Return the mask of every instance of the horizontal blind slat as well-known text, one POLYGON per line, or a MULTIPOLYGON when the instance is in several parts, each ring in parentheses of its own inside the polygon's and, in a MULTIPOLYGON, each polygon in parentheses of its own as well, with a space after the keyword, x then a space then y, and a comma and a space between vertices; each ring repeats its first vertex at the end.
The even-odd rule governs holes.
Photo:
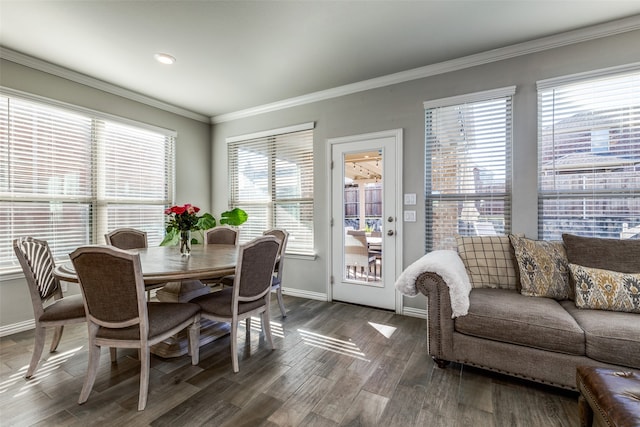
POLYGON ((242 225, 240 240, 245 242, 257 237, 269 228, 285 228, 290 234, 287 252, 294 253, 313 254, 313 130, 304 130, 279 135, 265 132, 266 136, 245 140, 235 138, 228 143, 229 179, 229 204, 231 208, 236 207, 244 209, 248 214, 248 221, 242 225))
POLYGON ((564 232, 597 237, 622 238, 640 238, 640 71, 636 71, 607 75, 598 74, 597 78, 588 77, 583 80, 539 85, 538 96, 539 135, 538 148, 539 236, 545 239, 559 239, 564 232), (635 234, 629 230, 638 229, 635 234))

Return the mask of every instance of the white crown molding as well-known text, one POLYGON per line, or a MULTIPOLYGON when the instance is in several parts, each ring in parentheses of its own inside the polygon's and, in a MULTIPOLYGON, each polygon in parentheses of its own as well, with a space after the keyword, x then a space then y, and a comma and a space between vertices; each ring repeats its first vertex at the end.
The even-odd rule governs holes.
POLYGON ((211 117, 211 123, 216 124, 248 117, 352 94, 455 71, 560 47, 619 34, 640 29, 640 14, 627 18, 567 32, 492 50, 430 65, 371 79, 326 90, 316 92, 234 112, 211 117))
POLYGON ((202 122, 209 123, 211 119, 204 115, 193 112, 138 93, 115 85, 39 59, 0 46, 0 58, 31 68, 41 71, 112 94, 175 114, 202 122))

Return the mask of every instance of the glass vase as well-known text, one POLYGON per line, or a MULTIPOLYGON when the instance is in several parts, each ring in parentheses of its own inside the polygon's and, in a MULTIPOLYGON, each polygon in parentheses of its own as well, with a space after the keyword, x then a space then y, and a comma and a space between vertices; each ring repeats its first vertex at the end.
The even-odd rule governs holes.
POLYGON ((181 230, 180 233, 180 251, 181 255, 185 256, 189 256, 191 251, 191 231, 189 230, 181 230))

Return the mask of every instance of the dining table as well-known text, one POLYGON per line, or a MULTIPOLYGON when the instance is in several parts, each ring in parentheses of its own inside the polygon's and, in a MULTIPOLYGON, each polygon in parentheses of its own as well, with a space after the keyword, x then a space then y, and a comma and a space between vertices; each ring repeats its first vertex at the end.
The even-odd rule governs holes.
MULTIPOLYGON (((195 297, 211 292, 211 288, 200 281, 207 279, 214 279, 234 274, 236 266, 238 251, 238 247, 234 245, 209 244, 207 245, 193 245, 189 255, 181 254, 178 246, 162 246, 137 249, 132 249, 128 251, 139 254, 144 283, 147 290, 156 289, 156 298, 163 302, 186 302, 195 297)), ((176 357, 187 353, 188 347, 187 333, 182 332, 173 338, 152 347, 150 352, 165 358, 176 357)), ((229 326, 225 323, 209 321, 202 319, 200 345, 204 345, 217 339, 229 333, 229 326)), ((77 283, 78 277, 70 260, 56 266, 53 273, 55 277, 62 281, 77 283)))
MULTIPOLYGON (((154 289, 168 282, 188 280, 198 280, 222 277, 234 273, 237 259, 238 249, 236 245, 209 244, 211 245, 193 245, 189 255, 181 255, 178 246, 161 246, 136 249, 130 249, 129 251, 139 254, 144 282, 147 289, 154 289)), ((70 261, 58 265, 54 270, 54 275, 60 280, 71 282, 78 282, 76 273, 70 261)))

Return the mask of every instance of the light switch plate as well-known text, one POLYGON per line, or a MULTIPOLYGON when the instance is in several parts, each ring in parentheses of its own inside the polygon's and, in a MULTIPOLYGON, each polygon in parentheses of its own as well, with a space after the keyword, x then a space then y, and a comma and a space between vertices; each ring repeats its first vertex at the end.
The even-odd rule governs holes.
POLYGON ((404 204, 407 205, 416 205, 416 194, 414 193, 407 193, 405 194, 404 195, 404 204))
POLYGON ((405 211, 404 212, 404 221, 407 222, 416 222, 416 211, 412 210, 407 210, 405 211))

